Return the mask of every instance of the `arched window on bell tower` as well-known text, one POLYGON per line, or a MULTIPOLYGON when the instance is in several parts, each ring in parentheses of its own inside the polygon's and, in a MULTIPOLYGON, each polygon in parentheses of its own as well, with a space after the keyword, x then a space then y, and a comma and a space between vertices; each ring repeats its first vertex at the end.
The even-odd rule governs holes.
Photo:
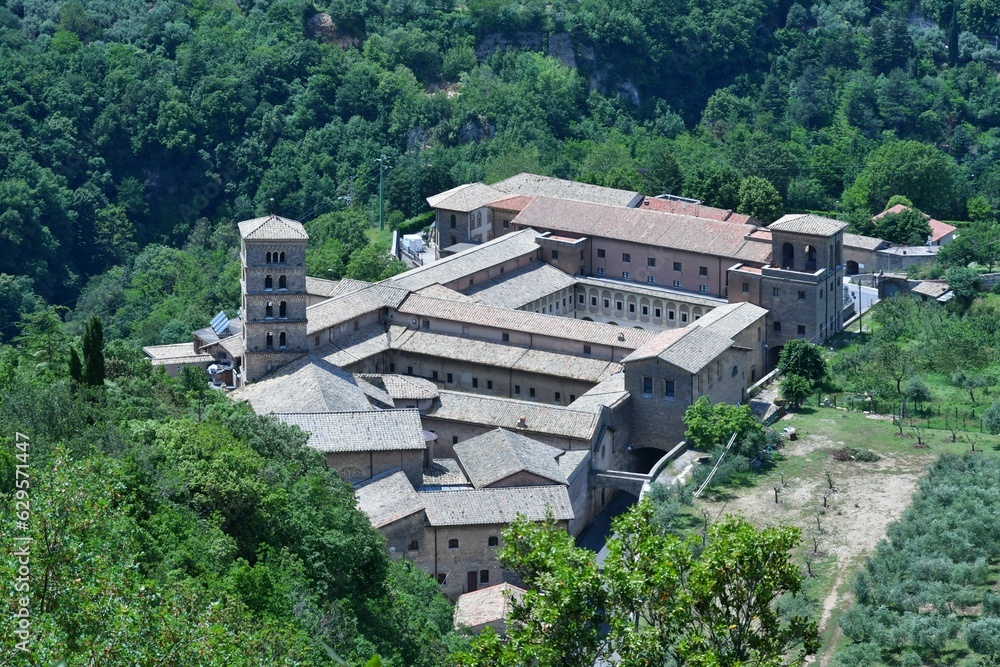
POLYGON ((272 263, 272 255, 271 251, 266 253, 265 263, 269 263, 268 264, 272 263))
POLYGON ((273 335, 271 332, 267 332, 266 337, 266 347, 271 348, 273 347, 273 335))
POLYGON ((279 348, 283 350, 286 346, 286 333, 283 331, 279 333, 279 348))
POLYGON ((273 302, 269 301, 266 303, 265 316, 268 320, 273 318, 273 302))
POLYGON ((287 288, 287 280, 285 275, 280 275, 279 278, 279 284, 278 286, 279 290, 286 290, 287 288))
POLYGON ((283 263, 286 261, 284 252, 280 252, 278 262, 283 263))
POLYGON ((273 280, 271 275, 266 275, 264 282, 264 290, 269 291, 273 289, 273 280))
POLYGON ((279 318, 287 318, 287 302, 281 301, 279 304, 279 318))

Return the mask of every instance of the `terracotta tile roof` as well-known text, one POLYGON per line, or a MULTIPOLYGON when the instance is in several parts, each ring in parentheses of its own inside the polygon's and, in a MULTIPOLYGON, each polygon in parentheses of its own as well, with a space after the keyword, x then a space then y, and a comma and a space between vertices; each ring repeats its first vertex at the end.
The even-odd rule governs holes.
POLYGON ((464 627, 475 628, 500 621, 505 621, 514 601, 520 601, 524 594, 525 590, 507 583, 502 583, 498 585, 463 594, 457 599, 454 615, 454 626, 456 630, 464 627))
POLYGON ((825 217, 809 214, 787 214, 767 227, 772 231, 780 231, 805 234, 817 236, 831 236, 847 228, 847 223, 825 217))
POLYGON ((623 364, 655 357, 693 374, 698 373, 727 350, 734 345, 730 337, 717 334, 708 329, 698 326, 691 326, 683 329, 668 330, 658 335, 658 339, 637 350, 623 359, 623 364))
POLYGON ((878 238, 844 232, 843 237, 843 246, 846 248, 857 248, 867 250, 876 250, 888 245, 888 242, 878 238))
POLYGON ((509 195, 541 196, 624 207, 634 207, 642 201, 642 196, 638 192, 622 190, 527 173, 522 173, 493 184, 493 188, 509 195))
POLYGON ((380 475, 355 485, 355 492, 358 508, 366 515, 375 528, 380 528, 423 510, 423 502, 405 474, 398 470, 394 472, 380 475))
POLYGON ((343 412, 301 413, 277 413, 273 416, 285 423, 297 426, 310 435, 307 445, 325 453, 419 450, 426 449, 419 411, 412 410, 378 410, 343 412))
POLYGON ((437 398, 439 394, 437 386, 433 382, 417 377, 395 374, 360 374, 359 377, 384 389, 392 399, 403 400, 427 400, 437 398))
POLYGON ((503 192, 479 182, 461 185, 449 190, 427 198, 427 202, 431 208, 462 212, 471 212, 483 206, 504 196, 503 192))
POLYGON ((647 209, 676 214, 739 224, 760 225, 761 223, 750 216, 737 213, 729 209, 722 209, 694 203, 676 200, 665 199, 657 197, 645 197, 641 206, 647 209))
POLYGON ((427 413, 428 418, 506 428, 518 432, 529 434, 533 433, 566 437, 588 441, 592 439, 599 422, 598 413, 565 407, 499 397, 440 390, 440 404, 427 413), (518 427, 520 417, 525 417, 525 427, 518 427))
POLYGON ((556 460, 561 450, 541 443, 509 430, 500 428, 455 444, 454 451, 461 465, 474 487, 479 488, 488 487, 518 473, 527 472, 557 484, 567 484, 566 479, 556 460))
POLYGON ((575 278, 546 262, 532 262, 532 263, 473 286, 465 293, 474 300, 482 303, 510 309, 516 309, 564 289, 575 285, 575 278))
POLYGON ((623 349, 634 349, 651 338, 652 333, 642 330, 525 311, 512 310, 475 303, 460 303, 414 295, 410 295, 398 309, 400 313, 421 317, 435 318, 511 331, 519 331, 610 346, 623 349))
POLYGON ((367 284, 362 288, 338 295, 307 308, 307 334, 311 335, 337 325, 345 323, 367 314, 375 312, 385 307, 397 308, 408 294, 407 290, 385 283, 367 284))
POLYGON ((936 243, 949 234, 954 232, 959 228, 931 218, 928 222, 931 228, 931 239, 932 243, 936 243))
POLYGON ((693 305, 704 306, 712 308, 727 304, 729 300, 719 297, 713 297, 698 293, 679 290, 674 288, 657 286, 646 283, 638 283, 619 279, 575 276, 577 285, 591 286, 612 291, 619 290, 624 292, 693 305))
POLYGON ((726 258, 763 263, 769 261, 771 250, 770 245, 751 241, 745 238, 749 227, 718 221, 641 209, 634 209, 540 197, 536 197, 513 221, 520 228, 531 228, 578 234, 582 236, 608 238, 661 248, 671 248, 726 258))
POLYGON ((300 222, 274 215, 239 222, 238 227, 242 238, 250 240, 308 239, 308 234, 300 222))
POLYGON ((434 459, 431 465, 424 468, 422 485, 424 487, 447 486, 469 486, 470 484, 456 459, 434 459))
POLYGON ((212 360, 211 355, 203 352, 195 352, 191 342, 175 344, 150 346, 143 347, 143 351, 150 360, 153 365, 159 365, 179 363, 199 363, 212 360))
POLYGON ((530 521, 540 521, 546 519, 546 512, 551 508, 556 520, 565 521, 575 518, 566 485, 550 485, 545 486, 469 489, 419 492, 428 521, 431 526, 502 525, 513 522, 520 514, 530 521))
POLYGON ((327 360, 314 355, 305 355, 259 380, 235 390, 231 395, 234 400, 248 402, 258 414, 300 412, 320 412, 372 410, 371 403, 353 376, 327 360))
POLYGON ((524 230, 504 235, 456 254, 394 276, 385 282, 411 290, 418 290, 434 284, 446 285, 460 279, 519 258, 535 258, 538 248, 535 238, 541 234, 533 230, 524 230))
POLYGON ((307 294, 318 296, 329 297, 334 296, 337 292, 340 282, 306 276, 306 290, 307 294))
POLYGON ((489 208, 502 210, 519 212, 531 201, 532 197, 519 195, 508 196, 486 204, 489 208))
POLYGON ((619 363, 598 359, 551 352, 508 344, 490 342, 449 335, 412 330, 408 335, 401 335, 393 340, 391 348, 415 354, 446 358, 454 360, 552 376, 581 380, 597 383, 622 369, 619 363))

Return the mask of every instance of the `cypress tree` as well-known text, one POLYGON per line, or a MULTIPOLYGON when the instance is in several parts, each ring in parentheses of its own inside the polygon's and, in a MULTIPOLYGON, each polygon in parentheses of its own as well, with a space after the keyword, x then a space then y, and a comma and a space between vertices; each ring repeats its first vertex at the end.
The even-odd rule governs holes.
POLYGON ((83 376, 82 363, 78 354, 74 347, 70 347, 69 368, 70 376, 74 383, 83 383, 83 376))
POLYGON ((105 376, 104 358, 102 349, 103 345, 103 328, 100 318, 95 315, 85 325, 83 336, 83 382, 92 386, 103 387, 105 376))

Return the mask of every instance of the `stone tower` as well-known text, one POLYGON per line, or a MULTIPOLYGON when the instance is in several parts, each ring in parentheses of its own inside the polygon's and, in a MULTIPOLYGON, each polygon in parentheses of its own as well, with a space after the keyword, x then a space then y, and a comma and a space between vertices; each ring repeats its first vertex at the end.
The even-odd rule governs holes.
POLYGON ((241 239, 241 273, 243 344, 241 383, 253 382, 272 370, 287 363, 307 351, 306 280, 305 254, 308 235, 301 223, 274 215, 238 223, 241 239))

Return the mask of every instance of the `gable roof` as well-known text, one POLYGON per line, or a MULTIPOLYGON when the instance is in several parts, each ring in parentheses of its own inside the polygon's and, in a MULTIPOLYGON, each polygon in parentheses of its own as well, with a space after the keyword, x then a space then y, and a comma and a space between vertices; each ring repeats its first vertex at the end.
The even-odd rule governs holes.
POLYGON ((825 237, 833 235, 847 228, 849 224, 836 220, 811 214, 787 214, 767 227, 772 231, 779 231, 825 237))
POLYGON ((309 239, 308 235, 304 227, 300 222, 274 215, 267 216, 239 222, 238 227, 242 238, 249 240, 260 240, 309 239))
POLYGON ((302 357, 278 369, 256 382, 245 385, 234 391, 231 395, 234 400, 247 401, 257 414, 301 412, 328 412, 373 409, 370 402, 354 376, 325 359, 311 354, 302 357))
POLYGON ((843 246, 846 248, 857 248, 867 250, 876 250, 888 246, 888 242, 880 238, 854 234, 845 232, 843 235, 843 246))
POLYGON ((306 276, 305 283, 307 294, 315 296, 328 297, 332 297, 337 291, 341 282, 306 276))
POLYGON ((948 235, 956 231, 959 228, 932 218, 928 220, 928 222, 931 228, 931 242, 934 243, 938 242, 948 235))
POLYGON ((539 248, 535 240, 541 234, 534 230, 523 230, 515 233, 506 234, 461 252, 420 267, 415 268, 392 277, 384 282, 415 291, 437 283, 445 286, 460 279, 522 257, 534 258, 539 248))
POLYGON ((364 283, 363 288, 351 283, 340 288, 345 291, 335 295, 328 299, 307 308, 307 331, 308 335, 345 323, 367 314, 373 313, 385 307, 398 307, 408 294, 407 290, 385 282, 372 284, 364 283))
POLYGON ((455 444, 453 448, 465 473, 475 488, 488 487, 517 473, 526 472, 558 484, 568 483, 557 462, 560 450, 505 429, 499 428, 489 432, 455 444))
POLYGON ((510 309, 516 309, 564 289, 575 285, 575 278, 546 262, 533 262, 524 266, 497 276, 489 280, 475 285, 464 293, 478 302, 510 309))
POLYGON ((432 382, 418 377, 393 374, 360 374, 359 377, 385 390, 390 397, 395 400, 425 400, 438 398, 438 387, 432 382))
POLYGON ((696 326, 711 329, 712 332, 725 337, 734 338, 756 322, 767 315, 768 310, 748 302, 739 302, 718 307, 705 314, 696 322, 696 326))
POLYGON ((505 620, 515 601, 519 602, 526 590, 508 583, 502 583, 460 595, 456 603, 454 613, 454 625, 456 629, 463 627, 475 628, 487 624, 505 620))
POLYGON ((685 328, 665 331, 658 335, 656 339, 624 358, 621 363, 626 364, 641 360, 656 358, 693 374, 699 372, 734 344, 730 337, 720 335, 700 326, 690 326, 685 328))
POLYGON ((599 423, 598 414, 594 412, 501 397, 441 390, 439 398, 440 404, 427 413, 427 418, 469 423, 495 427, 502 427, 519 432, 544 434, 583 440, 591 440, 599 423), (519 427, 520 417, 525 417, 525 427, 519 427))
POLYGON ((423 510, 423 502, 405 474, 398 468, 395 472, 385 473, 359 483, 355 485, 355 494, 358 508, 366 515, 375 528, 380 528, 423 510))
POLYGON ((490 208, 507 211, 513 211, 518 212, 524 208, 532 199, 530 196, 520 195, 514 195, 501 198, 486 205, 490 208))
POLYGON ((717 220, 737 224, 761 225, 761 223, 750 216, 737 213, 730 209, 724 209, 708 206, 703 204, 673 199, 667 199, 659 197, 645 197, 642 203, 642 207, 652 210, 707 219, 717 220))
POLYGON ((746 235, 754 228, 730 223, 656 211, 641 208, 637 209, 541 197, 536 197, 512 221, 520 228, 529 227, 542 230, 551 230, 589 237, 609 238, 656 247, 669 248, 750 262, 765 263, 770 259, 771 245, 749 240, 746 235))
POLYGON ((275 413, 275 417, 283 422, 297 426, 309 434, 308 446, 325 453, 414 450, 422 450, 426 448, 419 412, 413 409, 405 410, 375 410, 351 412, 295 413, 275 413))
POLYGON ((542 196, 623 207, 633 207, 641 203, 642 197, 638 192, 623 190, 528 173, 521 173, 493 184, 493 188, 509 195, 542 196))
POLYGON ((149 346, 143 347, 143 351, 151 361, 152 365, 162 365, 178 363, 194 363, 209 362, 213 360, 212 356, 204 352, 194 350, 192 342, 185 343, 149 346))
POLYGON ((449 190, 427 198, 427 202, 431 208, 467 213, 482 207, 488 203, 503 197, 503 192, 480 182, 475 182, 458 186, 449 190))
POLYGON ((547 485, 546 486, 490 488, 419 492, 430 526, 501 525, 511 523, 520 515, 531 521, 543 521, 550 507, 556 520, 567 521, 575 518, 566 485, 547 485))

